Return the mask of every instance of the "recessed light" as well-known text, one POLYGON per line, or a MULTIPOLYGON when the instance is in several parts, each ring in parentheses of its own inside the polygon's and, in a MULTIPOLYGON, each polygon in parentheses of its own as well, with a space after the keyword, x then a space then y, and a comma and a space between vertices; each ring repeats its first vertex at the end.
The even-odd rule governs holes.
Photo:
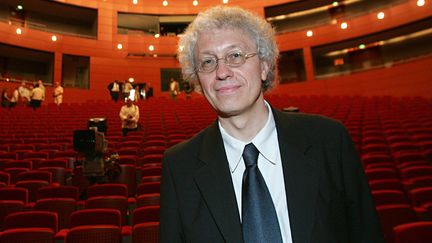
POLYGON ((346 22, 342 22, 340 25, 340 28, 343 29, 347 29, 348 28, 348 24, 346 22))

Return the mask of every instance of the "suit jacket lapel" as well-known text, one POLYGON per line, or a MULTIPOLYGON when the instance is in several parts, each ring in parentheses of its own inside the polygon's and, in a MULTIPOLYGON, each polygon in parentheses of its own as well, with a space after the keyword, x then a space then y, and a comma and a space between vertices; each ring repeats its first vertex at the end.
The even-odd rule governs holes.
POLYGON ((304 131, 300 131, 296 128, 292 126, 292 118, 288 115, 282 113, 273 109, 277 130, 284 176, 290 223, 293 242, 310 242, 313 228, 315 213, 315 204, 318 191, 319 169, 318 164, 311 159, 305 156, 307 152, 312 146, 305 135, 304 131))
POLYGON ((204 137, 199 157, 203 164, 201 168, 197 172, 195 176, 195 180, 210 211, 223 236, 227 242, 242 242, 242 235, 240 218, 234 190, 231 177, 228 163, 223 143, 217 123, 216 121, 208 128, 204 137))

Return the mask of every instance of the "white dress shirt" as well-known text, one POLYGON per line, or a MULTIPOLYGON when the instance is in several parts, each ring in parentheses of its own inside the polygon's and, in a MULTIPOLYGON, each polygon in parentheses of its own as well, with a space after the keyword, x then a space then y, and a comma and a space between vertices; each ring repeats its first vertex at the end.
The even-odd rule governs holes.
POLYGON ((269 104, 265 102, 268 112, 268 118, 265 125, 251 141, 245 142, 239 140, 229 135, 219 122, 219 126, 223 140, 226 153, 228 160, 240 215, 242 215, 242 184, 243 174, 245 170, 245 166, 242 155, 245 145, 252 142, 259 151, 258 163, 258 167, 265 180, 273 201, 276 211, 281 231, 282 237, 284 243, 292 243, 291 231, 289 222, 289 218, 284 178, 276 128, 275 121, 271 110, 269 104))

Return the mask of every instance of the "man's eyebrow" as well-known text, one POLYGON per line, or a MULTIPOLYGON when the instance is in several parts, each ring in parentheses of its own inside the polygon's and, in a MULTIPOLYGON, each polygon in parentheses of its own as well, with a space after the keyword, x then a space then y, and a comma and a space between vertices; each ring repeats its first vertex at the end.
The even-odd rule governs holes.
MULTIPOLYGON (((233 44, 223 48, 223 49, 221 50, 225 52, 236 48, 244 50, 242 49, 248 49, 246 48, 245 47, 238 44, 233 44)), ((218 56, 212 51, 202 51, 204 52, 199 52, 198 55, 209 55, 218 56)))

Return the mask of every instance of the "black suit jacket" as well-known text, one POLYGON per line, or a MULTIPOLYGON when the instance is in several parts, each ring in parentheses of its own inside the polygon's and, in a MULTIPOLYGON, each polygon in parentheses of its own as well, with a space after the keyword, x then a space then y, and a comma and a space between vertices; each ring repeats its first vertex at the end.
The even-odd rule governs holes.
MULTIPOLYGON (((283 113, 273 109, 277 130, 283 168, 292 238, 294 243, 349 243, 353 242, 374 243, 384 242, 368 185, 355 149, 345 128, 338 122, 323 117, 298 113, 283 113)), ((161 191, 160 243, 194 242, 199 243, 215 243, 222 242, 243 243, 240 217, 225 150, 217 122, 214 123, 188 141, 171 148, 164 155, 161 191)))

